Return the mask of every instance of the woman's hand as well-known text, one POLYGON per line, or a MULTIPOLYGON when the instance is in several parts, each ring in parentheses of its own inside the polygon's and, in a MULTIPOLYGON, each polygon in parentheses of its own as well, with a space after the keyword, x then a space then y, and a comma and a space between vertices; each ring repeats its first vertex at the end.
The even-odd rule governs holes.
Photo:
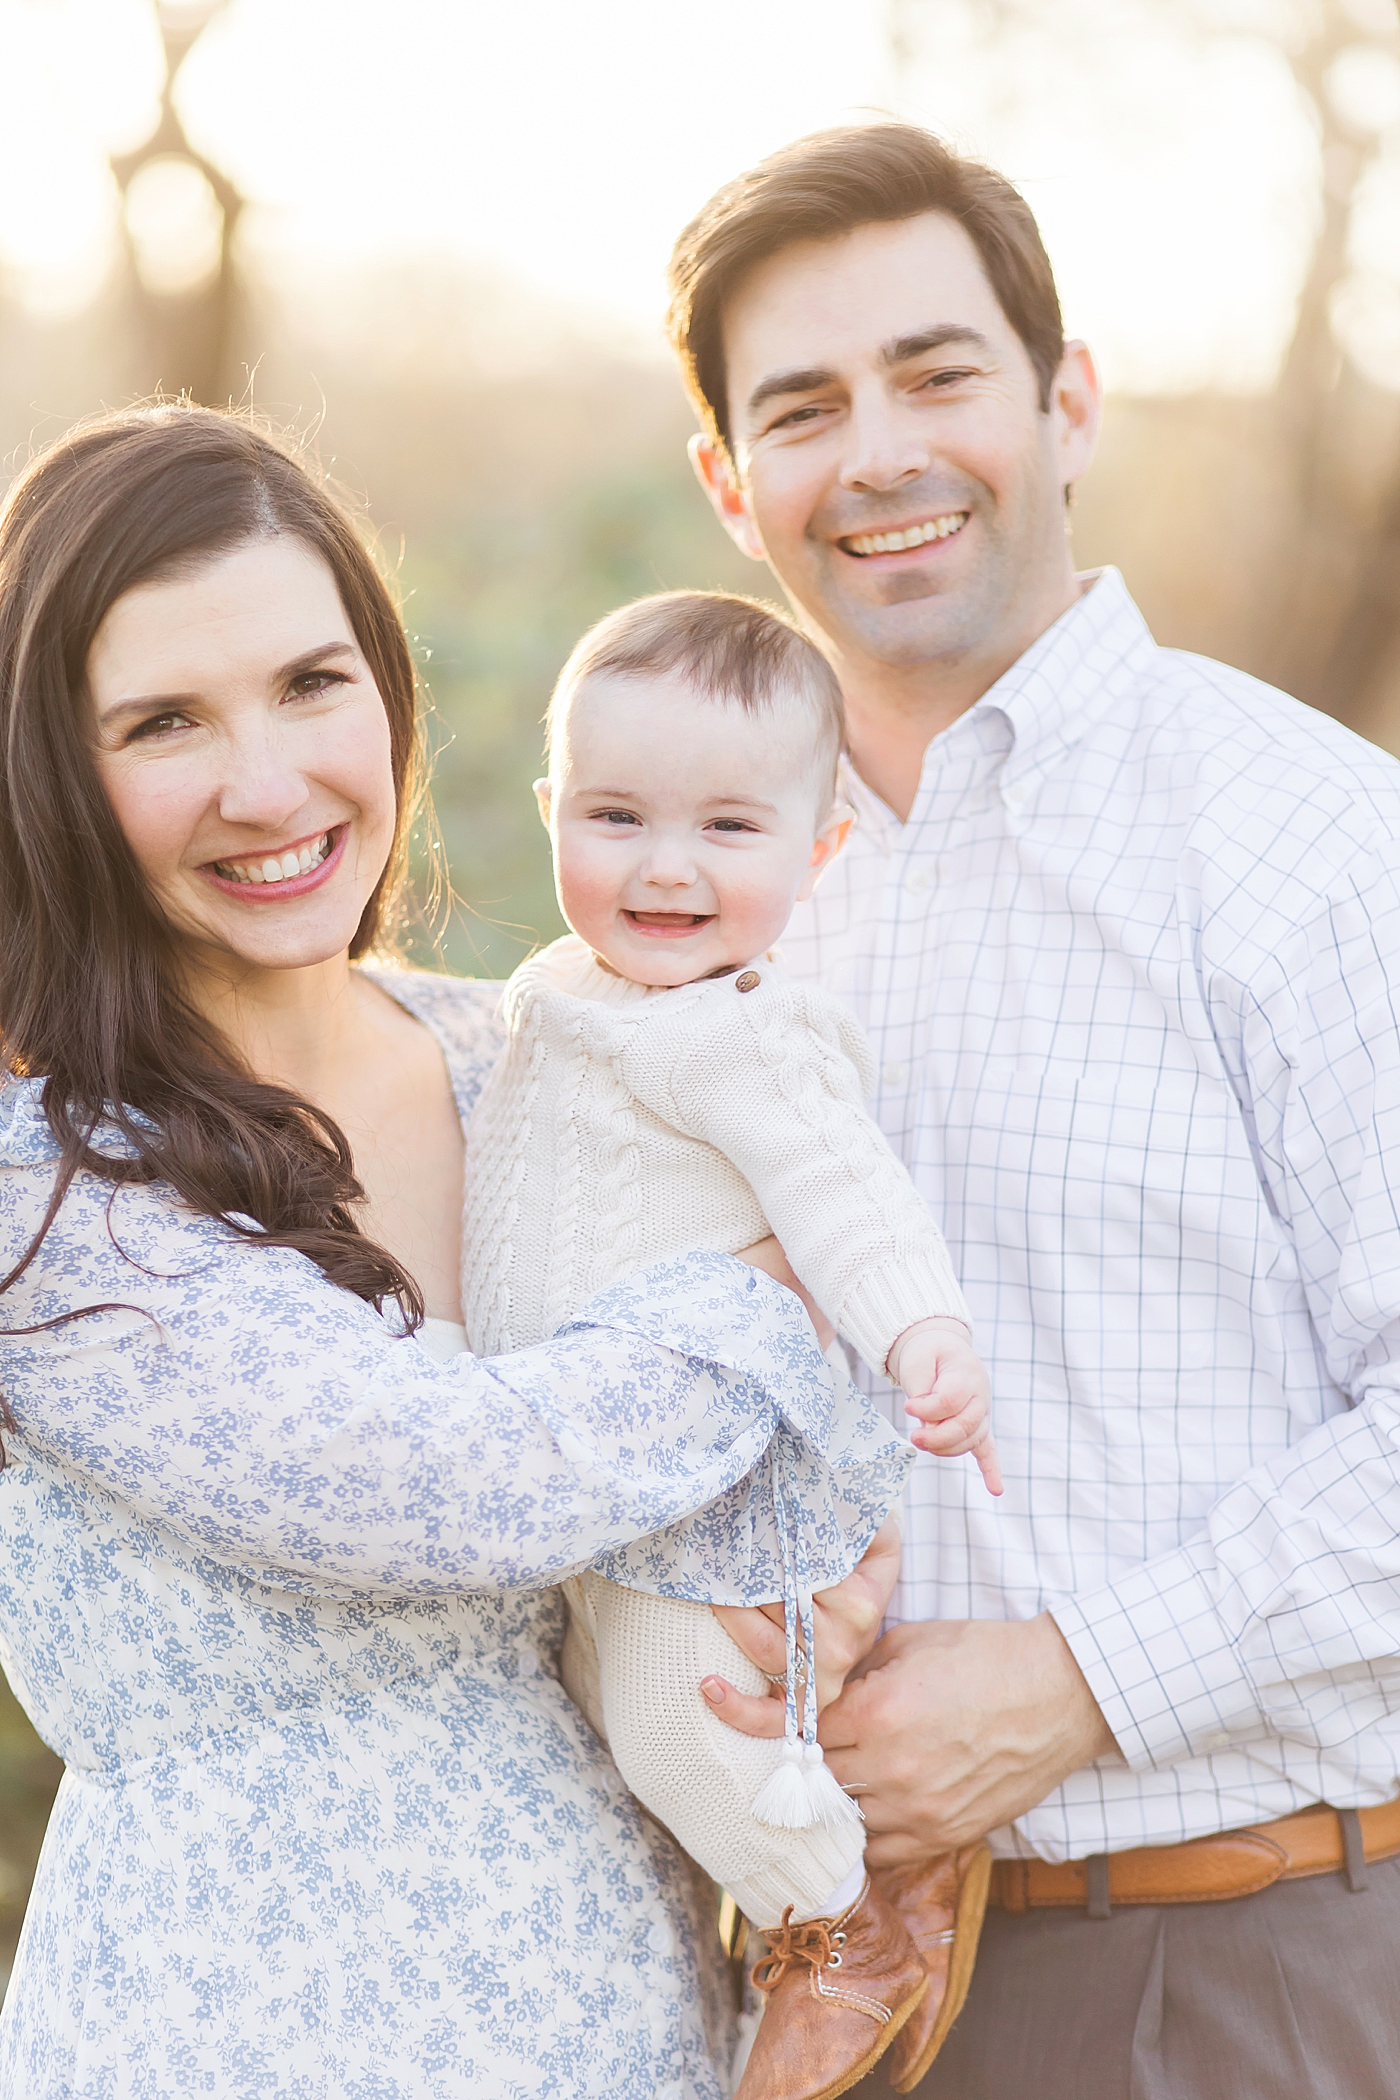
POLYGON ((835 1328, 812 1298, 790 1267, 781 1244, 775 1236, 771 1235, 739 1252, 735 1258, 761 1269, 776 1281, 792 1291, 802 1300, 817 1336, 819 1346, 824 1352, 835 1338, 835 1328))
MULTIPOLYGON (((899 1573, 902 1535, 897 1516, 889 1515, 859 1564, 842 1583, 813 1597, 818 1711, 836 1698, 853 1670, 875 1646, 882 1620, 899 1573)), ((784 1733, 785 1617, 782 1603, 752 1608, 711 1606, 722 1626, 757 1667, 780 1680, 765 1696, 742 1694, 722 1677, 707 1677, 700 1690, 723 1721, 748 1735, 777 1738, 784 1733)))

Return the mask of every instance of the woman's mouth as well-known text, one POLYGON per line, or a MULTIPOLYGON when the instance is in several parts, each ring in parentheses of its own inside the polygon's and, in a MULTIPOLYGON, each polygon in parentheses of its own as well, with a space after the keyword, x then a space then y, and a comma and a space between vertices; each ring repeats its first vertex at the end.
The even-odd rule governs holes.
POLYGON ((866 559, 876 555, 896 554, 956 536, 967 523, 970 513, 966 511, 957 511, 936 516, 895 530, 847 536, 838 542, 842 550, 860 559, 866 559))
POLYGON ((683 937, 694 933, 712 922, 716 914, 624 910, 623 916, 635 930, 648 937, 683 937))
POLYGON ((206 863, 202 871, 223 891, 235 893, 250 903, 302 896, 325 880, 341 859, 349 825, 341 825, 273 852, 206 863))

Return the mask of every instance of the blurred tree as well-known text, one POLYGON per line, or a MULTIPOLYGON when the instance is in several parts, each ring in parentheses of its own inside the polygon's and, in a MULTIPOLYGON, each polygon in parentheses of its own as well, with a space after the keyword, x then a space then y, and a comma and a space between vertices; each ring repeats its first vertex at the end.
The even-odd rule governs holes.
POLYGON ((244 200, 234 184, 190 145, 173 99, 177 77, 191 47, 229 0, 154 0, 166 65, 157 124, 141 147, 110 162, 123 199, 122 228, 140 334, 139 355, 146 369, 136 391, 186 395, 206 405, 228 400, 233 385, 233 361, 238 302, 232 243, 244 200))
POLYGON ((1400 425, 1394 394, 1360 369, 1352 345, 1356 322, 1379 297, 1400 303, 1400 285, 1379 283, 1363 262, 1357 224, 1392 171, 1400 134, 1400 25, 1395 0, 888 0, 889 40, 897 91, 909 92, 948 37, 986 57, 1000 103, 1043 96, 1045 48, 1069 46, 1090 75, 1123 39, 1162 19, 1199 40, 1261 38, 1285 55, 1317 138, 1318 215, 1291 339, 1271 398, 1236 406, 1231 430, 1209 400, 1159 405, 1151 420, 1164 442, 1153 448, 1142 416, 1136 433, 1139 467, 1152 452, 1157 472, 1180 479, 1180 465, 1164 455, 1207 431, 1217 500, 1228 456, 1236 479, 1263 508, 1228 549, 1220 550, 1191 510, 1198 573, 1190 579, 1178 554, 1172 593, 1179 611, 1192 588, 1211 596, 1220 555, 1248 612, 1235 620, 1234 652, 1248 667, 1382 740, 1400 744, 1400 425))

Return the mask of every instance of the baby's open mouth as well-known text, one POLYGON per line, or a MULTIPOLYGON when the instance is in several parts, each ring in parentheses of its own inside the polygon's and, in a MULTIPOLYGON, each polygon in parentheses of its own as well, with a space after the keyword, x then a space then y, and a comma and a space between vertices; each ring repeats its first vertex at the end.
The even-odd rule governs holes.
POLYGON ((873 555, 899 552, 953 536, 967 523, 970 513, 956 510, 897 530, 848 536, 838 542, 843 551, 863 559, 873 555))
POLYGON ((690 932, 711 922, 715 915, 694 913, 626 910, 623 915, 639 930, 644 932, 673 934, 690 932))

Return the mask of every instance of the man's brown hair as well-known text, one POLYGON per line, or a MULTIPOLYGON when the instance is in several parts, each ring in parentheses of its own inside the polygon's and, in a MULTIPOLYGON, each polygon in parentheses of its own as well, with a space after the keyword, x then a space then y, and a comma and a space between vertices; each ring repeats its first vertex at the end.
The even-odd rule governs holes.
POLYGON ((816 759, 834 783, 836 763, 846 738, 844 708, 838 680, 824 657, 790 620, 765 603, 735 594, 677 590, 636 600, 604 617, 581 638, 561 672, 546 714, 547 738, 551 748, 569 696, 588 678, 609 674, 631 678, 679 676, 702 697, 734 704, 751 714, 766 713, 795 700, 811 715, 816 759))
POLYGON ((1053 273, 1032 212, 1014 187, 1000 173, 958 154, 918 126, 886 122, 824 130, 787 145, 722 188, 684 229, 671 256, 667 326, 692 399, 711 437, 728 451, 731 441, 723 334, 725 308, 742 281, 758 264, 798 242, 835 238, 868 224, 894 222, 936 211, 955 219, 969 235, 1005 317, 1025 346, 1038 378, 1041 408, 1048 411, 1053 378, 1063 356, 1063 324, 1053 273))

